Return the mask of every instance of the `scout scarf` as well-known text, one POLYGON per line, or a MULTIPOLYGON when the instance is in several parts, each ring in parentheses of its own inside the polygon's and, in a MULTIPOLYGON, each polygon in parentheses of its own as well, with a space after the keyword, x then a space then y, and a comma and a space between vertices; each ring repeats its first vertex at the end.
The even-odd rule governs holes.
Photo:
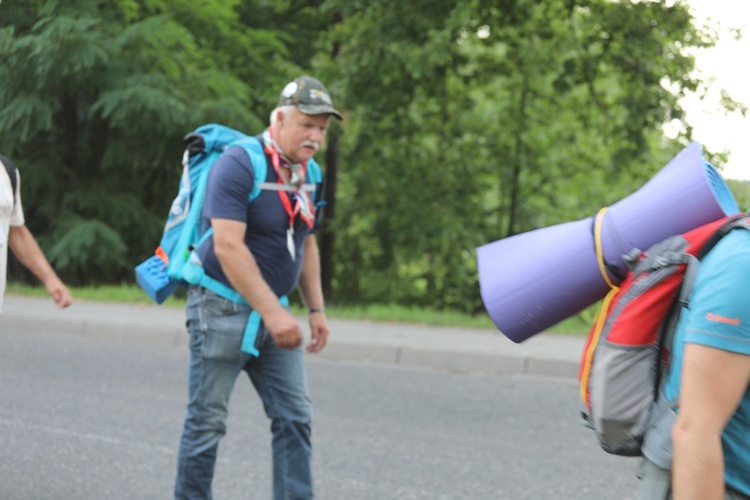
POLYGON ((295 217, 299 215, 300 219, 306 223, 309 228, 313 228, 315 211, 314 206, 307 193, 302 187, 306 179, 307 161, 295 164, 290 161, 273 138, 270 127, 262 134, 266 154, 270 156, 272 165, 277 174, 277 183, 284 184, 280 172, 280 168, 287 168, 291 173, 289 185, 296 187, 292 191, 282 190, 278 191, 282 204, 289 217, 289 227, 287 231, 287 246, 293 261, 295 257, 295 247, 293 238, 295 217))

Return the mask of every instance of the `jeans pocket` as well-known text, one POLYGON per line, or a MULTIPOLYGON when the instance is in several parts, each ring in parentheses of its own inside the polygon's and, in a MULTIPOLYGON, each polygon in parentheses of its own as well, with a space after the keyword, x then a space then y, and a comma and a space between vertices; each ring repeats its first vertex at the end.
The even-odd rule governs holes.
POLYGON ((218 329, 209 327, 205 334, 202 354, 204 359, 210 360, 229 361, 238 361, 241 355, 241 348, 243 331, 240 329, 218 329))
POLYGON ((248 317, 247 311, 238 311, 235 303, 213 294, 206 294, 204 300, 202 311, 205 330, 202 351, 203 359, 226 361, 236 361, 240 359, 242 340, 248 317))

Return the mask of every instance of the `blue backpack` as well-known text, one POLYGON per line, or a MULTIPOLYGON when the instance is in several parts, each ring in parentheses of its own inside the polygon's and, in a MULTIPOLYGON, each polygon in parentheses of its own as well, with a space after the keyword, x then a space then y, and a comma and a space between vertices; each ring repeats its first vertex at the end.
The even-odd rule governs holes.
POLYGON ((265 182, 267 167, 265 155, 258 140, 228 127, 215 124, 210 124, 200 127, 185 137, 187 146, 183 156, 183 172, 180 180, 178 193, 171 206, 160 243, 153 256, 149 258, 135 268, 136 281, 155 303, 161 304, 180 286, 186 287, 188 283, 183 275, 183 270, 192 250, 201 237, 203 203, 208 176, 211 167, 219 156, 229 147, 235 145, 243 147, 249 155, 255 171, 254 191, 250 194, 250 201, 259 194, 261 183, 265 182))
MULTIPOLYGON (((161 304, 179 287, 186 287, 190 284, 200 285, 231 301, 247 304, 240 294, 218 281, 206 275, 199 258, 193 250, 212 235, 212 227, 202 234, 203 204, 209 171, 220 155, 229 147, 240 146, 246 151, 252 163, 255 177, 252 191, 249 195, 249 202, 253 201, 263 189, 286 190, 287 186, 266 182, 267 170, 267 160, 260 140, 222 125, 209 124, 200 127, 185 137, 187 146, 183 156, 183 173, 180 180, 178 193, 171 206, 160 243, 153 256, 149 258, 135 268, 136 281, 157 304, 161 304)), ((302 188, 315 193, 314 202, 317 209, 323 205, 322 175, 319 165, 311 158, 307 166, 307 183, 302 188)), ((254 340, 261 318, 254 310, 250 315, 243 340, 242 350, 257 356, 258 352, 254 345, 254 340)), ((280 297, 281 304, 288 305, 288 297, 280 297)))
MULTIPOLYGON (((277 185, 266 183, 267 163, 263 147, 258 139, 222 125, 210 124, 200 127, 185 137, 187 146, 183 156, 183 171, 179 185, 178 193, 171 206, 160 243, 154 255, 136 267, 136 281, 155 302, 160 304, 180 286, 185 286, 189 283, 203 285, 230 300, 243 301, 234 291, 215 289, 222 285, 198 283, 202 278, 191 264, 191 251, 212 234, 210 229, 205 233, 201 233, 203 204, 208 176, 211 167, 222 153, 231 146, 241 146, 247 153, 252 163, 255 175, 254 187, 249 196, 249 201, 255 199, 263 189, 279 189, 277 185)), ((322 175, 318 164, 312 158, 308 163, 308 190, 314 190, 316 205, 320 206, 322 175)))

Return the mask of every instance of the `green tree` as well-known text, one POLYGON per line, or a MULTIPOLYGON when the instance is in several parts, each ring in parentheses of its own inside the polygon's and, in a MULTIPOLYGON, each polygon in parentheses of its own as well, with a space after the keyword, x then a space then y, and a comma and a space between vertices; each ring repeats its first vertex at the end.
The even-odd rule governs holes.
POLYGON ((182 136, 202 123, 217 121, 242 130, 261 130, 266 120, 264 103, 269 100, 269 84, 285 63, 276 57, 286 52, 279 33, 248 29, 239 21, 238 0, 186 3, 175 0, 140 2, 121 0, 104 4, 92 0, 38 1, 12 2, 0 5, 0 111, 0 149, 15 157, 23 173, 26 217, 52 261, 72 283, 110 282, 132 278, 132 265, 154 249, 178 178, 182 136))
POLYGON ((261 131, 284 83, 305 71, 324 81, 348 119, 332 127, 325 157, 330 209, 322 239, 326 286, 341 302, 391 302, 481 311, 474 254, 477 246, 520 232, 588 216, 636 190, 688 142, 692 131, 685 124, 677 140, 666 140, 661 125, 684 118, 677 99, 686 91, 696 89, 689 48, 714 44, 714 31, 693 24, 685 1, 533 0, 404 1, 320 0, 222 0, 188 3, 170 0, 96 2, 92 0, 33 0, 0 4, 0 149, 14 156, 22 169, 27 219, 55 264, 81 283, 131 280, 132 266, 152 251, 176 185, 183 134, 204 123, 216 121, 247 131, 261 131))
POLYGON ((746 180, 742 181, 738 180, 728 180, 727 183, 737 201, 740 210, 747 212, 750 211, 750 181, 746 180))
POLYGON ((343 139, 339 216, 335 223, 340 242, 335 283, 342 296, 368 301, 396 301, 480 311, 474 254, 476 246, 516 233, 585 216, 635 190, 683 146, 663 139, 661 124, 681 115, 676 99, 697 84, 689 76, 694 61, 684 55, 686 48, 711 42, 693 26, 684 3, 587 1, 439 2, 364 2, 328 0, 325 7, 342 13, 344 21, 329 33, 341 45, 335 65, 324 66, 340 83, 346 104, 354 117, 343 139))

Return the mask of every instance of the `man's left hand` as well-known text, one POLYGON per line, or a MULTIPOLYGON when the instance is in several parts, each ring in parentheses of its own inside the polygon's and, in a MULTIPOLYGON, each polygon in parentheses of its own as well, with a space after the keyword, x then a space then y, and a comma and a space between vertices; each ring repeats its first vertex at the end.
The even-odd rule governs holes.
POLYGON ((61 280, 54 278, 48 281, 45 285, 48 291, 59 308, 65 308, 69 306, 73 303, 73 299, 71 293, 61 280))
POLYGON ((324 312, 312 312, 309 317, 309 323, 311 331, 311 341, 307 348, 308 352, 315 353, 319 352, 326 346, 329 329, 326 316, 324 312))

